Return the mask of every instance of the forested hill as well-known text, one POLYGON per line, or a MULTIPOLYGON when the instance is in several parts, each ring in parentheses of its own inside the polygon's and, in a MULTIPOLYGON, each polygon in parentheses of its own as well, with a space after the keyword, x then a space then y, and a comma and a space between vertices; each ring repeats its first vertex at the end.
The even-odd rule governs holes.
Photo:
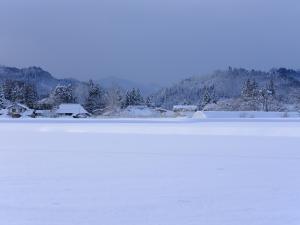
POLYGON ((273 69, 267 72, 262 71, 230 68, 223 71, 217 71, 209 75, 192 77, 183 80, 169 87, 161 89, 147 96, 139 91, 144 87, 132 87, 129 89, 124 88, 120 82, 113 82, 114 85, 106 86, 98 82, 82 82, 75 79, 58 79, 54 77, 48 72, 38 67, 32 67, 21 69, 10 67, 0 66, 0 82, 6 99, 10 101, 15 101, 23 103, 27 102, 24 95, 30 90, 30 95, 33 95, 35 100, 30 102, 39 102, 43 99, 42 103, 57 105, 58 103, 67 101, 76 102, 86 105, 91 98, 95 98, 93 109, 95 110, 102 107, 111 106, 115 107, 145 104, 149 106, 155 106, 170 109, 175 105, 182 104, 193 104, 204 110, 271 110, 275 111, 292 110, 298 110, 300 105, 300 71, 282 68, 278 69, 273 69), (66 95, 71 95, 68 101, 64 99, 66 95), (97 94, 93 93, 96 87, 97 94), (67 94, 61 90, 66 90, 67 94))
MULTIPOLYGON (((174 105, 179 104, 194 104, 200 107, 204 107, 208 104, 214 103, 216 111, 217 110, 230 110, 234 109, 234 107, 225 107, 223 103, 227 100, 226 104, 236 104, 231 100, 241 98, 243 88, 248 80, 254 81, 258 92, 259 90, 262 94, 263 89, 266 89, 270 82, 273 82, 276 93, 274 97, 281 110, 288 107, 294 107, 299 104, 300 96, 300 72, 295 70, 291 70, 283 68, 277 69, 273 69, 268 72, 258 71, 254 70, 238 69, 229 68, 227 71, 217 71, 209 75, 187 78, 170 87, 162 89, 151 97, 157 106, 161 106, 166 108, 170 108, 174 105), (216 103, 220 102, 221 106, 216 103)), ((237 110, 244 110, 240 108, 237 108, 237 110)))
POLYGON ((45 71, 41 68, 37 67, 33 67, 25 68, 20 69, 13 67, 0 66, 0 80, 1 82, 5 82, 7 80, 19 81, 27 83, 34 84, 37 90, 39 96, 48 96, 51 91, 59 84, 63 84, 68 85, 66 84, 80 85, 81 82, 78 81, 74 79, 58 79, 52 76, 49 72, 45 71))

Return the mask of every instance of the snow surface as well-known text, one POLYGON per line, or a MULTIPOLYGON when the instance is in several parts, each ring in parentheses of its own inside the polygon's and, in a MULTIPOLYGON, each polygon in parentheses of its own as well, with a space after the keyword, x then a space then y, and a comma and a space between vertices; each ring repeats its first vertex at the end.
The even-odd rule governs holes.
POLYGON ((300 113, 298 112, 274 112, 254 111, 197 111, 194 115, 195 118, 200 118, 202 117, 210 119, 217 118, 224 118, 222 119, 229 118, 263 118, 267 119, 278 118, 300 118, 300 113))
POLYGON ((30 119, 0 120, 1 143, 0 148, 0 224, 12 225, 195 225, 300 225, 300 150, 300 120, 295 119, 263 120, 254 119, 229 121, 197 120, 182 118, 178 119, 122 119, 100 120, 30 119))

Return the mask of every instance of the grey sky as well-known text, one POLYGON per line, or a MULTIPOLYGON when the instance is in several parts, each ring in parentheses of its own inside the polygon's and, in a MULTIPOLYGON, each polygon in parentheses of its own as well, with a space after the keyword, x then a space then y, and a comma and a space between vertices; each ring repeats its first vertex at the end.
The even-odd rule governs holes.
POLYGON ((191 75, 203 74, 218 69, 226 68, 230 66, 262 69, 283 66, 299 69, 300 55, 300 0, 295 0, 0 0, 0 64, 21 67, 26 67, 32 65, 40 66, 59 77, 74 77, 82 80, 112 76, 147 82, 166 83, 191 75))

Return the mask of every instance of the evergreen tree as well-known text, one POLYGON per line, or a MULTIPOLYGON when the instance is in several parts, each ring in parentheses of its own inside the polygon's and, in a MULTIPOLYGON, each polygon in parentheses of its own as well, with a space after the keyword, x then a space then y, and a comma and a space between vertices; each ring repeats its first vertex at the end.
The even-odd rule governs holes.
POLYGON ((4 94, 6 99, 10 101, 15 102, 24 103, 24 99, 25 87, 26 86, 25 82, 21 81, 11 80, 6 80, 4 83, 4 94))
POLYGON ((1 83, 0 88, 0 109, 5 108, 6 105, 6 101, 4 93, 3 85, 1 83))
POLYGON ((134 98, 134 105, 142 105, 144 104, 144 100, 141 94, 140 89, 132 89, 135 91, 134 98))
POLYGON ((264 111, 270 111, 268 110, 273 109, 273 107, 275 100, 275 89, 273 79, 271 79, 266 85, 266 87, 261 89, 260 92, 260 100, 264 111))
POLYGON ((57 85, 52 94, 52 98, 53 97, 56 104, 67 103, 73 103, 75 102, 75 98, 73 97, 73 93, 72 86, 70 85, 57 85))
POLYGON ((90 113, 94 113, 92 112, 97 109, 101 109, 105 108, 104 92, 100 87, 99 85, 95 84, 94 83, 91 79, 89 82, 89 91, 88 96, 86 100, 85 105, 86 110, 90 112, 90 113))
POLYGON ((203 96, 202 105, 203 107, 211 102, 210 94, 209 93, 206 87, 205 88, 204 95, 203 96))
POLYGON ((133 105, 132 91, 128 91, 126 92, 125 101, 123 107, 124 108, 126 108, 128 106, 133 105))
POLYGON ((275 96, 276 93, 273 79, 270 79, 270 80, 267 86, 267 90, 269 91, 270 95, 275 96))
POLYGON ((36 89, 35 85, 31 84, 27 84, 26 86, 25 84, 24 91, 24 104, 25 104, 30 108, 34 108, 36 104, 38 98, 36 89))
POLYGON ((143 105, 144 103, 144 101, 139 89, 137 89, 133 88, 131 91, 127 91, 125 99, 124 107, 125 105, 125 107, 130 106, 143 105))
POLYGON ((204 92, 202 100, 202 107, 206 106, 208 104, 212 103, 216 103, 216 98, 215 89, 214 85, 209 87, 205 86, 204 87, 204 92))
POLYGON ((251 97, 252 93, 252 89, 251 80, 249 79, 248 78, 244 85, 242 89, 241 95, 243 98, 247 98, 251 97))
POLYGON ((257 97, 259 91, 258 90, 258 86, 257 82, 253 79, 252 81, 249 79, 248 78, 244 85, 242 89, 242 91, 241 96, 245 99, 249 99, 251 100, 255 98, 256 97, 257 97))
POLYGON ((147 107, 154 107, 153 101, 152 100, 152 96, 148 96, 145 103, 147 107))
POLYGON ((253 110, 255 111, 260 109, 260 90, 258 89, 258 85, 256 81, 253 78, 252 82, 249 78, 245 83, 242 89, 241 96, 244 101, 246 109, 249 110, 253 110))

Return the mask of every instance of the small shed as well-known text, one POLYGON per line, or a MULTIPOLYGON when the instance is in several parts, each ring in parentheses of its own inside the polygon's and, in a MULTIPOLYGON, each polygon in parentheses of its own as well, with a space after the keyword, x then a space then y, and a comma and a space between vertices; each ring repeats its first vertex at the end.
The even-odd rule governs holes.
POLYGON ((63 104, 59 105, 59 106, 55 113, 59 116, 72 116, 76 118, 81 118, 88 117, 91 115, 81 106, 83 105, 78 104, 74 104, 68 103, 70 104, 63 104))

